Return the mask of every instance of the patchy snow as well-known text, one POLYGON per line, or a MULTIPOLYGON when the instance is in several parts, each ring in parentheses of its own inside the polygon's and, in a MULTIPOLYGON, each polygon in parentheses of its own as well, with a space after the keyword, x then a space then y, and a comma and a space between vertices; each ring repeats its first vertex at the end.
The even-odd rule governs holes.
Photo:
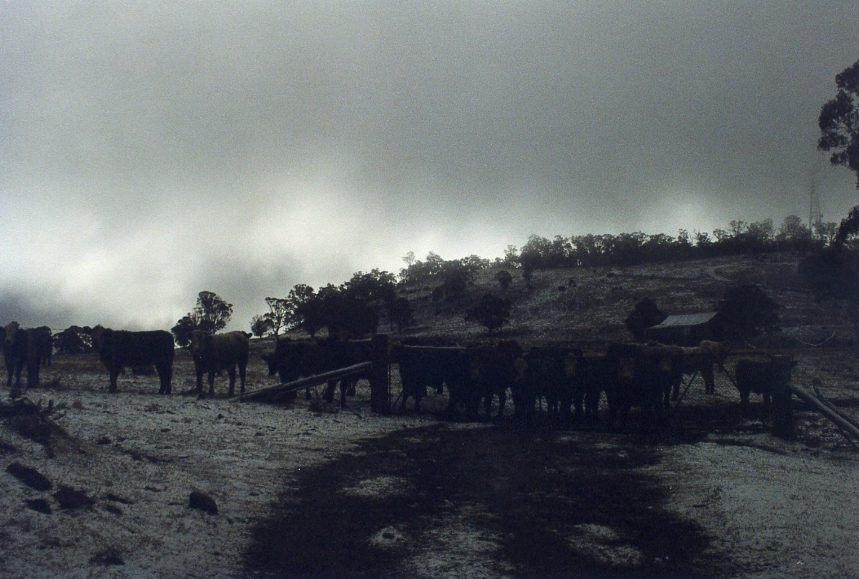
POLYGON ((749 576, 772 577, 801 576, 856 576, 859 571, 859 462, 856 457, 824 452, 816 454, 805 452, 801 445, 787 443, 765 434, 760 436, 756 447, 729 445, 707 442, 663 449, 662 461, 653 469, 672 490, 668 508, 697 521, 712 537, 711 549, 715 552, 730 553, 732 561, 749 576))
MULTIPOLYGON (((173 397, 157 396, 157 377, 124 376, 115 395, 106 393, 106 375, 93 358, 58 358, 44 374, 50 387, 29 391, 31 400, 53 401, 52 419, 68 433, 45 446, 23 436, 5 420, 0 420, 0 576, 242 576, 253 529, 279 506, 294 499, 300 473, 351 455, 362 458, 356 440, 385 437, 406 428, 402 443, 434 444, 434 435, 408 430, 436 423, 432 416, 378 416, 369 411, 369 394, 364 383, 347 410, 300 400, 284 406, 205 399, 177 394, 193 385, 188 361, 178 357, 173 397), (37 470, 53 484, 50 490, 34 490, 7 470, 13 462, 37 470), (62 509, 56 494, 63 485, 92 499, 93 505, 62 509), (189 507, 189 496, 195 490, 215 500, 217 515, 189 507)), ((691 417, 700 407, 720 410, 712 430, 692 440, 650 447, 659 460, 628 469, 655 478, 667 492, 665 508, 699 525, 709 538, 712 572, 764 577, 859 576, 859 467, 859 455, 827 421, 800 408, 797 412, 798 441, 787 443, 771 436, 759 418, 736 421, 737 395, 721 379, 715 397, 705 397, 695 385, 684 402, 691 417)), ((441 499, 442 515, 417 536, 399 524, 385 524, 369 531, 371 545, 390 552, 408 551, 399 565, 413 576, 495 576, 517 572, 504 558, 503 539, 479 521, 496 515, 474 505, 441 499)), ((800 363, 794 378, 800 383, 815 382, 826 395, 856 416, 859 361, 847 351, 795 352, 800 363)), ((655 565, 608 521, 584 522, 559 539, 590 562, 632 571, 640 564, 655 565)), ((348 501, 402 497, 413 491, 413 481, 390 472, 360 473, 338 492, 348 501)), ((631 459, 615 435, 573 431, 553 432, 556 442, 576 453, 587 436, 592 449, 623 463, 631 459)), ((252 389, 271 382, 257 359, 249 380, 252 389)), ((445 399, 432 394, 426 407, 444 409, 445 399)), ((566 501, 559 493, 548 492, 545 500, 566 501)), ((449 429, 472 429, 472 425, 455 423, 449 429)), ((505 450, 487 448, 501 460, 505 450)), ((223 377, 216 385, 218 392, 226 390, 223 377)))

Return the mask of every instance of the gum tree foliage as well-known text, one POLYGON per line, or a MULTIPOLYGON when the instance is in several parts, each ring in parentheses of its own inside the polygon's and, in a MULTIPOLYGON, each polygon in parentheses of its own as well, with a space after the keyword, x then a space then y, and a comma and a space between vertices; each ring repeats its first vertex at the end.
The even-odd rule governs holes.
POLYGON ((798 270, 808 287, 818 300, 829 298, 845 299, 859 306, 859 252, 850 249, 842 245, 833 245, 817 254, 809 256, 800 262, 798 270))
POLYGON ((403 330, 414 323, 413 315, 414 311, 409 300, 403 297, 399 297, 392 301, 389 311, 389 319, 392 326, 396 326, 398 333, 402 334, 403 330))
POLYGON ((430 252, 423 261, 419 260, 412 260, 407 267, 399 271, 400 284, 431 283, 439 280, 453 287, 459 282, 458 278, 464 275, 467 283, 475 273, 488 268, 491 264, 490 260, 474 255, 459 259, 445 260, 437 254, 430 252))
POLYGON ((779 331, 779 304, 769 297, 760 286, 753 284, 745 284, 730 287, 726 290, 723 299, 717 307, 724 329, 726 338, 741 340, 757 336, 764 332, 770 334, 779 331))
POLYGON ((498 283, 505 292, 509 287, 511 283, 513 278, 509 271, 505 270, 501 270, 496 273, 495 278, 498 283))
POLYGON ((369 272, 357 272, 346 282, 338 286, 329 284, 316 291, 311 287, 303 284, 296 285, 286 299, 288 325, 289 329, 302 328, 313 336, 323 328, 327 328, 329 335, 337 335, 341 337, 358 337, 375 333, 379 322, 379 311, 386 310, 390 317, 393 305, 396 300, 396 276, 386 271, 374 269, 369 272))
POLYGON ((289 305, 290 318, 287 323, 287 329, 292 330, 302 328, 313 337, 320 328, 317 322, 319 316, 317 312, 316 293, 313 287, 306 284, 297 284, 290 290, 286 299, 289 305))
POLYGON ((644 335, 645 329, 662 322, 667 317, 650 298, 645 297, 635 305, 633 310, 626 319, 624 323, 627 328, 632 334, 635 340, 640 341, 644 339, 644 335))
POLYGON ((509 322, 511 307, 511 303, 509 300, 500 298, 491 294, 484 294, 477 305, 467 310, 465 318, 468 321, 476 322, 486 327, 490 336, 497 329, 509 322))
POLYGON ((252 334, 257 337, 264 337, 273 332, 271 322, 262 315, 254 315, 251 321, 250 328, 252 334))
POLYGON ((269 308, 269 312, 262 316, 268 323, 269 331, 277 338, 281 330, 286 328, 293 316, 293 312, 290 301, 286 298, 265 297, 265 301, 269 308))
POLYGON ((837 90, 835 98, 827 102, 822 106, 818 121, 821 132, 817 147, 823 151, 831 152, 830 161, 833 165, 844 165, 857 174, 856 188, 859 189, 859 59, 854 64, 841 72, 835 78, 837 90))
POLYGON ((186 347, 190 344, 191 333, 195 330, 201 330, 209 334, 214 334, 225 327, 231 318, 233 307, 214 292, 204 290, 199 292, 195 308, 177 321, 176 325, 171 329, 177 344, 182 347, 186 347))
POLYGON ((91 327, 81 327, 73 325, 66 329, 53 335, 53 346, 58 354, 80 354, 92 351, 91 327))

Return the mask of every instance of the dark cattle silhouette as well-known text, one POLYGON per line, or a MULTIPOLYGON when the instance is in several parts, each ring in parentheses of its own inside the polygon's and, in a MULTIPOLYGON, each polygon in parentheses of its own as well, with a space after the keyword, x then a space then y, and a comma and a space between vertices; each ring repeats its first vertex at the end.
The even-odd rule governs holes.
POLYGON ((741 404, 744 410, 748 410, 749 402, 749 395, 753 392, 762 395, 764 403, 768 408, 771 402, 771 398, 777 386, 785 386, 790 382, 793 366, 797 364, 792 357, 784 355, 770 355, 767 360, 743 358, 737 361, 735 370, 736 384, 741 396, 741 404))
MULTIPOLYGON (((318 341, 300 341, 282 337, 277 340, 274 351, 269 354, 262 354, 262 358, 266 361, 271 376, 278 374, 281 383, 291 382, 300 378, 321 373, 326 370, 323 348, 318 341)), ((305 391, 305 397, 310 399, 310 392, 308 387, 305 391)))
POLYGON ((672 399, 677 400, 679 396, 679 386, 683 376, 690 376, 700 373, 705 383, 705 394, 715 394, 715 386, 714 365, 724 363, 727 353, 725 345, 721 342, 702 340, 697 347, 680 347, 679 371, 675 374, 675 382, 672 386, 672 399))
POLYGON ((579 350, 573 351, 565 348, 545 347, 532 347, 524 357, 525 364, 524 375, 517 401, 527 417, 534 413, 534 404, 545 397, 547 405, 547 410, 550 418, 566 420, 570 418, 570 411, 575 395, 574 388, 576 384, 567 373, 566 357, 570 355, 574 356, 582 354, 579 350))
POLYGON ((41 363, 42 367, 46 367, 50 366, 52 362, 53 344, 53 339, 52 330, 47 326, 40 326, 34 329, 38 335, 37 339, 41 355, 41 363))
POLYGON ((191 335, 190 349, 194 361, 196 373, 196 387, 199 395, 203 396, 202 383, 202 375, 208 372, 209 396, 214 397, 214 379, 216 374, 223 370, 227 371, 229 379, 229 397, 234 395, 237 367, 240 380, 240 391, 244 394, 246 385, 246 370, 249 353, 249 335, 240 331, 235 331, 213 335, 200 330, 194 330, 191 335))
POLYGON ((441 394, 444 385, 448 386, 449 395, 447 412, 453 412, 457 403, 457 395, 463 392, 466 387, 468 375, 468 359, 462 349, 438 347, 432 348, 418 348, 405 345, 394 349, 393 354, 398 363, 402 389, 400 409, 404 411, 408 398, 413 397, 415 401, 415 411, 420 412, 421 399, 426 395, 426 387, 433 387, 441 394))
POLYGON ((486 417, 490 416, 492 400, 497 395, 499 400, 498 417, 503 416, 508 388, 516 390, 521 382, 523 366, 516 363, 522 356, 522 349, 516 341, 500 341, 497 345, 472 348, 467 351, 469 376, 467 385, 461 393, 451 392, 457 398, 454 402, 464 402, 467 415, 471 418, 477 418, 480 401, 483 399, 486 417))
POLYGON ((611 344, 607 356, 612 359, 616 370, 615 380, 610 383, 607 392, 609 407, 609 422, 614 425, 615 418, 620 415, 621 425, 625 426, 628 413, 631 407, 635 406, 641 408, 642 426, 663 419, 666 402, 678 371, 679 347, 654 344, 611 344))
POLYGON ((3 337, 2 341, 5 365, 7 370, 7 385, 14 396, 20 389, 21 374, 25 365, 27 369, 27 387, 39 385, 39 371, 46 357, 50 357, 51 345, 50 329, 44 328, 21 328, 18 322, 12 321, 3 328, 3 337), (12 384, 14 375, 15 380, 14 389, 12 384))
MULTIPOLYGON (((371 361, 372 357, 371 344, 370 340, 342 340, 330 337, 322 343, 325 353, 325 362, 328 370, 338 369, 364 362, 371 361)), ((370 372, 368 372, 345 377, 339 380, 341 397, 339 402, 345 406, 347 394, 354 396, 357 382, 362 379, 370 380, 370 372)), ((334 395, 335 381, 328 383, 324 393, 324 399, 331 403, 334 395)))
POLYGON ((161 330, 153 331, 128 331, 107 329, 99 325, 92 329, 93 349, 98 352, 101 360, 109 371, 110 381, 109 392, 117 392, 117 378, 124 367, 138 367, 154 365, 158 373, 160 381, 159 394, 171 394, 172 367, 174 355, 173 337, 169 332, 161 330))
POLYGON ((582 416, 590 422, 598 422, 599 403, 603 392, 612 389, 617 379, 617 370, 614 360, 605 355, 592 354, 584 355, 569 354, 564 360, 566 374, 572 382, 573 398, 577 416, 582 416))
MULTIPOLYGON (((281 382, 284 383, 369 360, 370 342, 355 342, 341 341, 333 338, 317 341, 303 341, 280 338, 277 343, 274 352, 262 356, 268 365, 270 375, 278 374, 281 382)), ((340 380, 341 396, 340 402, 345 405, 347 390, 360 378, 370 378, 366 374, 340 380)), ((337 384, 336 380, 328 383, 323 396, 329 402, 333 400, 334 389, 337 384)), ((308 387, 305 391, 305 397, 310 399, 310 391, 308 387)))

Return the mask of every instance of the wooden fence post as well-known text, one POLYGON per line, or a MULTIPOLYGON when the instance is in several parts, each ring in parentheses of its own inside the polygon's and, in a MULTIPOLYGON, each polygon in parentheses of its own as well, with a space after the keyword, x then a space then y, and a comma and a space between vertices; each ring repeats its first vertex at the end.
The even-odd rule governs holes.
POLYGON ((793 438, 795 434, 792 407, 792 392, 787 382, 777 381, 774 387, 772 398, 773 426, 773 432, 778 436, 787 439, 793 438))
POLYGON ((390 398, 388 336, 383 334, 378 334, 372 337, 371 346, 372 366, 370 383, 371 385, 371 407, 374 412, 385 414, 390 413, 390 398))

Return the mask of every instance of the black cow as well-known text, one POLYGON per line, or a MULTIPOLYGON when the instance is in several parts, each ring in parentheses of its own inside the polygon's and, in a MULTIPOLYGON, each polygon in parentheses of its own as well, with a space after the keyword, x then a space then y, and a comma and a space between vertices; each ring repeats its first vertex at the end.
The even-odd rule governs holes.
POLYGON ((598 421, 599 406, 602 392, 611 390, 617 379, 617 370, 615 361, 608 356, 595 354, 581 355, 570 354, 565 357, 565 373, 572 380, 573 400, 577 416, 594 423, 598 421))
MULTIPOLYGON (((262 358, 267 362, 270 376, 278 375, 281 383, 291 382, 300 378, 322 373, 327 370, 324 348, 318 341, 296 341, 284 337, 277 340, 274 351, 269 354, 263 354, 262 358)), ((307 387, 305 397, 310 399, 310 391, 307 387)))
MULTIPOLYGON (((372 348, 370 340, 342 340, 330 337, 322 343, 325 353, 325 363, 327 370, 333 370, 350 366, 364 362, 372 361, 372 348)), ((346 396, 355 394, 357 381, 363 380, 371 380, 370 371, 341 378, 339 381, 341 397, 340 402, 342 406, 346 406, 346 396)), ((323 396, 326 401, 332 402, 336 381, 330 381, 327 385, 323 396)))
POLYGON ((404 345, 394 349, 393 354, 397 360, 402 388, 400 409, 404 411, 408 398, 413 397, 415 401, 415 411, 420 412, 421 399, 425 396, 427 387, 436 388, 440 394, 445 384, 448 388, 449 394, 447 412, 454 413, 457 401, 461 397, 467 385, 468 373, 468 359, 462 349, 440 347, 424 348, 404 345))
POLYGON ((239 372, 241 393, 245 393, 246 379, 246 370, 249 353, 249 335, 240 331, 234 331, 221 334, 212 335, 200 330, 194 330, 191 335, 190 349, 195 364, 196 376, 196 386, 199 397, 203 395, 202 384, 202 376, 204 372, 208 372, 209 396, 214 398, 214 375, 224 369, 228 372, 229 380, 229 397, 234 395, 237 367, 239 372))
POLYGON ((678 355, 676 347, 647 344, 611 344, 607 356, 612 359, 616 371, 615 380, 610 383, 606 392, 609 405, 609 418, 612 425, 619 413, 622 425, 626 425, 626 418, 631 407, 636 406, 641 409, 643 426, 654 419, 659 420, 664 416, 665 403, 677 374, 678 355))
POLYGON ((44 330, 39 328, 22 329, 19 324, 13 321, 3 328, 3 347, 4 359, 8 375, 7 382, 11 395, 17 395, 20 388, 20 379, 23 368, 27 367, 27 387, 39 385, 39 371, 45 358, 50 356, 51 342, 49 328, 46 335, 44 330), (15 379, 14 390, 12 386, 13 375, 15 379))
MULTIPOLYGON (((314 375, 369 360, 370 343, 341 341, 333 337, 320 341, 294 341, 287 338, 278 339, 274 353, 262 355, 268 366, 270 375, 278 374, 282 383, 290 382, 300 378, 314 375)), ((357 375, 340 380, 341 396, 341 404, 346 405, 346 394, 350 386, 362 378, 369 378, 369 375, 357 375)), ((332 401, 337 380, 328 382, 324 394, 325 401, 332 401)), ((308 386, 305 390, 305 398, 310 399, 310 390, 308 386)))
POLYGON ((548 413, 550 418, 566 420, 570 418, 570 411, 575 395, 574 388, 577 384, 567 372, 567 356, 581 355, 580 351, 574 352, 568 349, 549 347, 532 347, 524 357, 526 365, 520 394, 516 397, 527 417, 533 413, 535 403, 542 398, 546 399, 548 413))
POLYGON ((490 416, 492 400, 497 395, 499 399, 498 417, 503 416, 508 387, 516 391, 524 377, 522 373, 524 365, 517 363, 522 357, 522 349, 516 341, 501 341, 497 345, 472 348, 467 351, 469 375, 467 384, 461 392, 452 392, 452 399, 454 403, 460 402, 464 403, 469 418, 477 418, 480 401, 483 399, 486 417, 490 416))
POLYGON ((692 376, 697 373, 701 374, 705 384, 705 394, 715 394, 715 386, 714 365, 724 363, 727 351, 723 343, 712 341, 702 340, 697 347, 680 347, 679 370, 676 374, 676 380, 672 387, 672 399, 676 401, 679 397, 679 387, 683 376, 692 376))
POLYGON ((749 405, 749 394, 753 392, 762 395, 764 403, 768 408, 770 404, 772 395, 777 388, 786 386, 790 381, 793 367, 796 363, 791 356, 781 355, 770 355, 767 360, 743 358, 737 361, 735 370, 736 380, 736 385, 740 393, 742 408, 746 411, 749 405))
POLYGON ((172 369, 174 354, 174 344, 172 335, 167 331, 127 331, 107 329, 99 325, 92 329, 93 349, 98 352, 101 360, 109 371, 110 381, 109 392, 116 392, 118 376, 124 367, 136 367, 154 365, 158 373, 160 381, 159 394, 171 394, 172 369))

